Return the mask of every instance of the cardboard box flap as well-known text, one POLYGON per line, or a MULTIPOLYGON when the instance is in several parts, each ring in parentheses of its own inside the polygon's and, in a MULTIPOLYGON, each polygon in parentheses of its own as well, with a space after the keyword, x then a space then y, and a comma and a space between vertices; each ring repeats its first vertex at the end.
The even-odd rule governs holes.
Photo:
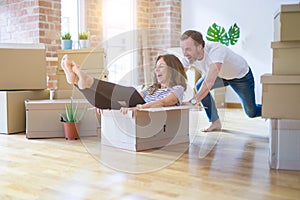
POLYGON ((284 48, 300 48, 300 41, 283 41, 285 42, 279 41, 281 42, 271 42, 271 46, 273 49, 284 48))
POLYGON ((261 83, 264 84, 300 84, 300 76, 290 75, 279 75, 265 74, 261 76, 261 83))
POLYGON ((183 106, 172 106, 166 107, 148 108, 136 110, 135 111, 129 110, 127 114, 120 114, 120 110, 113 110, 105 109, 101 111, 103 115, 110 116, 114 116, 120 118, 132 118, 137 115, 137 112, 158 112, 174 110, 186 110, 195 109, 200 110, 203 108, 199 106, 192 106, 187 105, 183 106))
MULTIPOLYGON (((65 104, 70 103, 70 99, 57 99, 55 100, 25 100, 25 104, 26 110, 50 110, 65 109, 65 104), (53 103, 54 101, 55 103, 55 104, 53 103)), ((87 107, 88 109, 92 107, 92 105, 85 99, 75 99, 72 101, 76 104, 77 103, 79 103, 78 108, 83 108, 87 107)))
POLYGON ((148 111, 149 112, 155 112, 164 111, 175 110, 190 109, 202 109, 202 107, 196 106, 192 106, 186 105, 184 106, 173 106, 163 107, 151 108, 147 108, 138 110, 138 112, 148 111))
POLYGON ((283 4, 285 5, 281 5, 279 9, 275 11, 274 16, 275 19, 280 13, 293 12, 300 12, 300 4, 283 4))
POLYGON ((286 5, 281 5, 281 6, 278 12, 300 12, 300 4, 284 4, 286 5))
POLYGON ((112 116, 120 118, 133 118, 134 116, 134 111, 130 110, 126 113, 128 114, 122 114, 121 115, 120 110, 113 110, 107 109, 103 109, 102 111, 101 109, 101 113, 106 116, 112 116))

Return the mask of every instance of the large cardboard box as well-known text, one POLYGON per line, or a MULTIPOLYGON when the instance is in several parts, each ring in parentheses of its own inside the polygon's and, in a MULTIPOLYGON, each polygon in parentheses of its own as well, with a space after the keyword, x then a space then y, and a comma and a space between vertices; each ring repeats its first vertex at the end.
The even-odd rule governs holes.
POLYGON ((262 117, 265 118, 291 119, 300 119, 300 103, 299 105, 300 99, 300 76, 282 75, 274 75, 266 74, 261 76, 262 90, 262 117))
POLYGON ((274 41, 293 41, 300 40, 300 28, 299 24, 300 20, 300 4, 289 4, 285 5, 281 5, 280 9, 275 13, 274 18, 274 41))
MULTIPOLYGON (((60 90, 71 90, 73 89, 73 85, 71 85, 67 82, 66 77, 64 71, 57 71, 56 75, 57 77, 57 88, 60 90)), ((83 71, 95 78, 96 78, 103 80, 108 80, 108 71, 105 69, 94 69, 84 70, 83 68, 82 72, 83 71)))
POLYGON ((83 48, 85 49, 67 50, 57 50, 59 67, 58 70, 61 71, 63 70, 60 65, 62 57, 66 54, 68 55, 69 59, 74 61, 79 65, 81 69, 104 69, 105 67, 105 53, 103 48, 83 48))
MULTIPOLYGON (((275 75, 300 75, 300 57, 299 59, 300 51, 300 41, 295 41, 293 42, 272 42, 271 47, 272 45, 273 51, 273 60, 272 73, 275 75)), ((299 20, 299 24, 300 26, 300 22, 299 20)))
POLYGON ((26 120, 25 115, 25 108, 24 101, 27 99, 44 99, 49 98, 49 91, 45 90, 38 90, 36 91, 0 91, 0 133, 5 134, 17 133, 21 132, 25 132, 25 128, 26 128, 25 124, 26 120))
POLYGON ((25 90, 46 89, 47 86, 46 65, 45 46, 42 44, 6 44, 1 43, 0 46, 0 90, 25 90))
POLYGON ((269 144, 270 149, 269 160, 270 168, 277 169, 300 170, 300 120, 276 119, 270 119, 270 124, 269 128, 270 136, 270 146, 269 144))
MULTIPOLYGON (((60 121, 60 114, 65 112, 65 104, 70 103, 70 99, 59 99, 57 100, 28 100, 25 102, 26 112, 26 136, 28 139, 33 138, 44 138, 65 137, 64 134, 63 125, 60 121)), ((96 109, 91 105, 84 99, 74 99, 74 102, 79 102, 79 113, 83 109, 87 109, 87 110, 80 124, 80 137, 87 136, 97 136, 100 131, 100 123, 97 116, 96 109)))
POLYGON ((125 115, 118 110, 103 110, 101 116, 101 144, 110 146, 133 151, 140 151, 155 148, 160 148, 181 143, 189 143, 189 106, 175 106, 173 107, 155 108, 138 110, 129 112, 125 115))

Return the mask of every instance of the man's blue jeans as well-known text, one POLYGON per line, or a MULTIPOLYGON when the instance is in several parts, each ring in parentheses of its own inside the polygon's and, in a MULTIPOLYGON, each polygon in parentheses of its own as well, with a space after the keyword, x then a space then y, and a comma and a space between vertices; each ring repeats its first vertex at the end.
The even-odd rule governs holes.
MULTIPOLYGON (((252 118, 261 116, 261 104, 256 104, 254 88, 254 80, 251 68, 249 68, 249 71, 243 78, 235 79, 228 80, 217 77, 216 81, 211 89, 213 89, 223 87, 230 85, 233 89, 238 95, 242 103, 243 108, 248 117, 252 118)), ((208 118, 210 122, 213 122, 219 119, 218 112, 213 98, 209 92, 208 94, 201 102, 204 107, 208 107, 205 110, 208 118)), ((205 78, 206 77, 202 77, 196 84, 196 90, 199 91, 199 89, 203 82, 205 78)))

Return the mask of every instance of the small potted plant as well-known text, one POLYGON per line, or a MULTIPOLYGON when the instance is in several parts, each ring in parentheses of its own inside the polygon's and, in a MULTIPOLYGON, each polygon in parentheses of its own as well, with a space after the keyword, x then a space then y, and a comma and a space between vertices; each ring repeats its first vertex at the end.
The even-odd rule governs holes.
POLYGON ((62 48, 63 50, 72 49, 72 39, 71 41, 72 36, 71 36, 70 32, 66 32, 68 33, 65 33, 61 35, 62 43, 62 48))
POLYGON ((79 139, 80 122, 84 116, 86 109, 85 107, 79 114, 79 104, 74 102, 73 98, 71 96, 70 101, 70 103, 69 104, 65 104, 65 114, 61 114, 61 122, 63 122, 65 137, 67 140, 71 140, 75 139, 75 140, 79 139))
POLYGON ((84 32, 80 32, 78 35, 79 39, 79 44, 80 48, 88 48, 89 46, 89 32, 83 31, 84 32))

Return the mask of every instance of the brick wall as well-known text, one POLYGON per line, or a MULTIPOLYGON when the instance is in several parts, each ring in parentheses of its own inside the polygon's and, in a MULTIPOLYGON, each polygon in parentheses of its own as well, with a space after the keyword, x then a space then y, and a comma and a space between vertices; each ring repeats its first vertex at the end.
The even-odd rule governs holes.
POLYGON ((153 52, 152 59, 153 61, 157 55, 158 54, 163 53, 166 49, 171 47, 178 46, 179 42, 180 35, 181 29, 181 0, 152 0, 150 6, 150 28, 151 28, 157 31, 153 31, 149 38, 150 45, 158 48, 157 52, 153 52))
POLYGON ((142 49, 139 53, 139 65, 140 67, 139 74, 140 79, 139 82, 148 84, 152 82, 153 76, 152 77, 153 72, 152 69, 157 56, 166 52, 166 48, 175 47, 179 45, 179 40, 181 32, 181 0, 140 0, 137 4, 137 20, 138 18, 137 27, 138 29, 142 29, 141 33, 143 39, 141 42, 142 49))
POLYGON ((2 0, 0 7, 0 38, 1 42, 24 43, 34 43, 39 41, 39 32, 38 28, 39 12, 39 8, 37 2, 33 0, 29 1, 19 0, 14 0, 13 3, 8 3, 4 4, 2 0))
POLYGON ((39 28, 39 43, 45 43, 46 47, 47 67, 48 88, 57 88, 57 83, 56 72, 58 64, 55 58, 57 57, 57 50, 61 48, 61 40, 60 36, 61 30, 61 4, 60 0, 38 0, 39 12, 39 22, 38 20, 39 28))
POLYGON ((86 30, 88 30, 89 31, 91 36, 90 41, 91 46, 94 47, 95 47, 101 44, 103 39, 102 28, 102 0, 86 0, 85 2, 86 14, 85 12, 86 26, 86 30))
POLYGON ((60 0, 15 0, 13 1, 8 1, 14 3, 0 4, 0 42, 17 43, 43 43, 46 45, 47 55, 49 57, 56 56, 56 51, 60 46, 60 28, 61 30, 60 19, 61 11, 60 0))

